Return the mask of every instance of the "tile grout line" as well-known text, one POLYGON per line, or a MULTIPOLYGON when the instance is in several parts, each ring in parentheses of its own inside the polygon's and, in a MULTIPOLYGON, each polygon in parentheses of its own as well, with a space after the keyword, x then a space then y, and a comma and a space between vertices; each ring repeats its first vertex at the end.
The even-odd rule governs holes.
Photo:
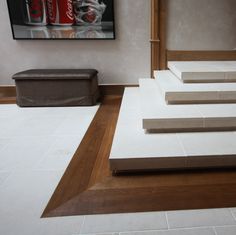
POLYGON ((229 210, 234 220, 236 221, 236 217, 231 208, 229 208, 229 210))
POLYGON ((185 157, 188 157, 188 155, 183 143, 181 139, 180 138, 178 133, 175 134, 180 145, 184 153, 185 157))
MULTIPOLYGON (((134 233, 145 232, 143 233, 150 232, 164 232, 171 231, 186 230, 203 229, 212 229, 216 234, 214 235, 219 235, 215 232, 215 228, 229 227, 233 227, 236 226, 236 225, 232 224, 233 225, 227 224, 229 225, 207 225, 201 226, 185 227, 169 228, 169 226, 168 227, 168 229, 164 229, 162 228, 158 229, 154 229, 138 230, 125 230, 120 232, 114 231, 107 232, 107 231, 96 233, 79 233, 85 235, 90 235, 99 234, 97 235, 107 234, 109 233, 114 235, 117 234, 121 235, 125 233, 134 233)), ((169 224, 169 220, 168 222, 168 226, 169 224)), ((167 213, 166 211, 165 213, 167 213)))
POLYGON ((216 235, 218 235, 216 231, 215 232, 215 228, 233 227, 236 225, 221 225, 217 226, 211 225, 213 226, 205 226, 189 227, 171 228, 167 230, 168 229, 162 229, 138 230, 130 230, 119 232, 110 232, 88 233, 81 233, 79 234, 88 235, 92 235, 96 234, 99 235, 110 234, 114 235, 118 234, 121 235, 127 233, 131 233, 148 232, 162 232, 173 231, 186 230, 203 229, 212 229, 216 235))
POLYGON ((212 229, 215 235, 217 235, 216 228, 214 227, 212 227, 212 229))
POLYGON ((170 228, 168 216, 167 212, 165 212, 165 214, 167 225, 168 230, 170 230, 170 228))
MULTIPOLYGON (((222 226, 217 226, 213 227, 209 226, 196 227, 176 228, 168 230, 164 229, 148 230, 131 230, 119 232, 110 232, 88 233, 81 233, 84 235, 95 235, 93 234, 102 235, 110 234, 115 235, 121 235, 126 233, 133 234, 131 233, 154 232, 164 232, 171 231, 186 230, 203 229, 212 229, 214 231, 215 235, 218 235, 215 229, 218 227, 218 228, 225 227, 231 227, 235 225, 220 225, 222 226)), ((78 234, 74 234, 72 235, 76 235, 78 234)))
POLYGON ((36 170, 37 168, 40 164, 41 163, 46 159, 47 159, 50 154, 49 154, 52 149, 53 151, 54 146, 56 146, 56 142, 58 139, 58 137, 54 137, 56 138, 50 145, 48 149, 47 147, 47 151, 45 151, 41 159, 40 158, 38 162, 37 160, 37 164, 36 162, 33 168, 33 170, 36 170))
MULTIPOLYGON (((159 232, 176 231, 183 230, 187 230, 204 229, 212 229, 213 231, 213 227, 209 226, 200 226, 196 227, 182 227, 178 228, 162 229, 158 229, 136 230, 130 230, 119 232, 106 232, 108 231, 103 232, 95 233, 97 232, 91 233, 82 233, 80 234, 87 235, 91 235, 95 234, 99 235, 106 234, 110 234, 108 233, 115 235, 113 234, 118 234, 120 235, 128 233, 141 233, 159 232)), ((229 227, 234 225, 223 225, 221 226, 215 226, 218 227, 229 227)))
MULTIPOLYGON (((98 232, 100 233, 93 232, 95 233, 80 234, 83 235, 118 235, 124 233, 122 232, 98 232)), ((78 234, 71 234, 74 235, 80 235, 78 234)), ((129 232, 124 232, 127 233, 129 232)))
MULTIPOLYGON (((4 186, 9 178, 14 173, 14 171, 2 171, 2 172, 4 172, 8 174, 7 176, 0 185, 0 188, 4 186), (9 174, 8 173, 9 173, 9 174)), ((1 172, 1 171, 0 171, 1 172)))
POLYGON ((206 128, 206 117, 199 107, 197 108, 196 108, 198 112, 199 112, 203 119, 203 128, 206 128))
MULTIPOLYGON (((236 225, 203 225, 205 226, 188 227, 168 228, 170 229, 154 229, 138 230, 130 230, 119 232, 120 235, 124 234, 125 233, 129 233, 146 232, 156 232, 156 231, 160 232, 175 231, 182 230, 186 230, 203 229, 209 229, 215 230, 212 228, 218 228, 231 227, 235 227, 236 225)), ((100 234, 109 233, 107 232, 100 232, 95 234, 100 234)), ((109 232, 115 234, 115 233, 119 233, 117 232, 109 232)), ((85 235, 91 235, 91 233, 89 233, 85 235)))
POLYGON ((13 138, 11 137, 7 137, 9 138, 1 138, 7 140, 7 142, 0 150, 0 152, 4 152, 7 147, 10 146, 11 143, 9 142, 12 141, 13 138))
POLYGON ((79 230, 79 234, 83 234, 81 233, 85 223, 85 216, 83 216, 83 220, 81 226, 81 228, 79 230))

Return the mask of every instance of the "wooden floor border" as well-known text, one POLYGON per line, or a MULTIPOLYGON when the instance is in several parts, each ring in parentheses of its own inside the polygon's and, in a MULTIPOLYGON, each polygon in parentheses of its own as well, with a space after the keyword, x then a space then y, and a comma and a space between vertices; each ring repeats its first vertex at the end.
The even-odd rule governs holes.
POLYGON ((201 171, 158 172, 154 173, 122 175, 113 176, 110 170, 108 160, 119 111, 121 101, 121 97, 106 97, 103 102, 98 111, 87 132, 61 180, 41 217, 50 217, 82 215, 139 212, 190 209, 218 208, 225 207, 236 207, 236 171, 233 169, 223 170, 201 171))

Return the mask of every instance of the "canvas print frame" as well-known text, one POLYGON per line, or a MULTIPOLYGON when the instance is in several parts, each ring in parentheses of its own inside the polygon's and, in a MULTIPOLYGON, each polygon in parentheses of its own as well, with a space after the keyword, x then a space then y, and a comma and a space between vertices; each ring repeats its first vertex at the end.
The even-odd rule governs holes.
POLYGON ((18 40, 115 40, 115 33, 114 0, 17 0, 19 1, 11 0, 7 0, 8 7, 11 24, 13 39, 18 40))

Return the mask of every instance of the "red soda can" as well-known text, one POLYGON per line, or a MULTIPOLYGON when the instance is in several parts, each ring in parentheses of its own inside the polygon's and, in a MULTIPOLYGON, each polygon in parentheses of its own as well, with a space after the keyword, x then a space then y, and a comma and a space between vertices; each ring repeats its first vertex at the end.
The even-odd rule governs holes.
POLYGON ((25 3, 26 9, 25 23, 29 25, 38 25, 42 26, 43 25, 47 25, 48 23, 47 17, 47 13, 46 0, 25 0, 24 5, 25 3))
POLYGON ((75 22, 74 21, 73 0, 47 0, 48 14, 48 16, 50 24, 55 25, 71 25, 75 22))

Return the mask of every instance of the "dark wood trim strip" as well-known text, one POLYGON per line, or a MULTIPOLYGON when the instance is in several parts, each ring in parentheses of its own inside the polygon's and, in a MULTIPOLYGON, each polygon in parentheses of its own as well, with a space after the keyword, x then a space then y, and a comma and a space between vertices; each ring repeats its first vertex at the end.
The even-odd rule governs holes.
POLYGON ((0 104, 15 104, 16 102, 16 98, 14 97, 8 97, 6 98, 0 98, 0 104))
POLYGON ((121 97, 116 97, 106 96, 78 149, 48 204, 43 214, 43 217, 66 216, 79 215, 117 213, 157 211, 193 209, 198 209, 232 207, 236 207, 236 173, 234 169, 195 171, 181 171, 159 172, 140 173, 113 175, 109 168, 109 156, 119 111, 121 101, 121 97))
POLYGON ((160 37, 160 53, 159 57, 160 61, 160 68, 161 70, 165 70, 167 68, 167 64, 166 47, 166 28, 167 10, 167 1, 165 0, 158 0, 160 1, 160 6, 159 15, 160 19, 159 22, 160 33, 159 31, 160 37))
POLYGON ((167 61, 222 61, 227 61, 236 60, 236 51, 177 51, 167 50, 167 61))
POLYGON ((166 44, 166 27, 167 9, 166 0, 152 0, 151 3, 151 37, 150 41, 151 45, 151 75, 153 78, 154 74, 153 74, 155 70, 161 70, 166 69, 167 65, 166 44))
POLYGON ((0 86, 0 98, 5 97, 16 97, 16 87, 14 86, 0 86))
POLYGON ((103 96, 112 95, 118 95, 122 96, 126 87, 138 87, 138 85, 100 85, 99 88, 100 86, 101 93, 103 96))
POLYGON ((151 77, 154 77, 154 70, 156 70, 160 68, 160 62, 159 58, 160 54, 160 48, 159 29, 159 0, 151 0, 151 37, 150 41, 151 45, 151 77))
MULTIPOLYGON (((47 206, 42 216, 57 216, 59 214, 67 213, 68 205, 69 204, 77 203, 77 199, 80 195, 88 190, 89 186, 93 186, 98 180, 101 181, 109 175, 111 174, 107 163, 113 138, 115 128, 121 102, 121 97, 105 97, 101 106, 98 111, 80 145, 68 167, 64 175, 47 206)), ((70 210, 74 210, 70 206, 70 210)), ((76 205, 80 207, 81 205, 76 205)))
POLYGON ((16 101, 16 90, 15 86, 0 86, 0 104, 14 104, 16 101))

